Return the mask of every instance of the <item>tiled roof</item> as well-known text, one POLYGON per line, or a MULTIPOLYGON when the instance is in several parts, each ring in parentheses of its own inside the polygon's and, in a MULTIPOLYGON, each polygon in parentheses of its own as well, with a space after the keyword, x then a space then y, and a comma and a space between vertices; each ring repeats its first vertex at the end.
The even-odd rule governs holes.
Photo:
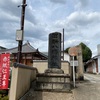
POLYGON ((7 48, 0 46, 0 50, 2 50, 7 49, 7 48))
POLYGON ((86 64, 90 63, 99 58, 100 56, 100 55, 97 55, 95 56, 86 62, 86 64))
MULTIPOLYGON (((39 55, 43 57, 47 58, 47 54, 46 56, 45 54, 38 51, 38 49, 36 49, 30 45, 31 44, 27 41, 22 47, 22 53, 34 53, 38 52, 39 55)), ((18 53, 18 47, 16 47, 14 48, 8 49, 0 50, 0 53, 9 53, 13 54, 14 53, 18 53)))
MULTIPOLYGON (((38 50, 36 49, 35 48, 31 46, 29 42, 28 42, 26 43, 22 46, 22 53, 26 53, 30 52, 28 53, 35 52, 38 50)), ((18 51, 18 47, 16 47, 14 48, 2 50, 0 50, 0 53, 17 53, 18 51)))
POLYGON ((96 58, 100 57, 100 55, 97 55, 92 58, 94 59, 98 59, 96 58))

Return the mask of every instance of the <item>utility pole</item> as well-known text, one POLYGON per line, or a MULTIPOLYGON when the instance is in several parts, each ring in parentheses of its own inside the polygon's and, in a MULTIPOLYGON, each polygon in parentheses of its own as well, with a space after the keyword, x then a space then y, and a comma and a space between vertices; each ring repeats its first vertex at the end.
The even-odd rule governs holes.
POLYGON ((63 29, 63 61, 64 59, 64 27, 63 29))
MULTIPOLYGON (((18 6, 18 7, 22 7, 21 16, 21 29, 20 29, 22 32, 22 36, 23 38, 24 30, 24 24, 25 12, 25 7, 27 6, 26 1, 27 0, 23 0, 22 3, 23 4, 18 6)), ((18 51, 17 62, 20 63, 22 58, 22 48, 23 40, 24 39, 18 41, 18 51)))

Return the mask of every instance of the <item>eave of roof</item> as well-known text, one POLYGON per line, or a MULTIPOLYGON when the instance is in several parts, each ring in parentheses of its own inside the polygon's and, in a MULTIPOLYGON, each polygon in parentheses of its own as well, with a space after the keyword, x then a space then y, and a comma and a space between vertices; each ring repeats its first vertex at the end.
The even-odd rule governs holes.
POLYGON ((100 55, 97 55, 95 56, 86 62, 86 64, 90 63, 95 60, 99 58, 97 57, 100 57, 100 55))
POLYGON ((0 46, 1 51, 2 50, 7 49, 7 48, 0 46))
MULTIPOLYGON (((23 54, 26 53, 24 54, 28 53, 26 54, 32 53, 30 54, 37 53, 42 56, 46 58, 48 58, 46 57, 48 56, 43 53, 39 52, 39 50, 34 48, 35 47, 32 47, 28 41, 22 46, 22 52, 23 54)), ((7 53, 14 54, 18 53, 18 47, 16 47, 14 48, 1 50, 0 49, 0 53, 7 53)))
POLYGON ((94 59, 98 59, 96 58, 100 57, 100 55, 97 55, 92 58, 94 59))
MULTIPOLYGON (((22 53, 35 52, 38 50, 36 49, 35 48, 31 46, 29 42, 25 43, 22 47, 22 53)), ((17 53, 18 51, 18 47, 16 47, 14 48, 2 50, 0 50, 0 53, 17 53)))

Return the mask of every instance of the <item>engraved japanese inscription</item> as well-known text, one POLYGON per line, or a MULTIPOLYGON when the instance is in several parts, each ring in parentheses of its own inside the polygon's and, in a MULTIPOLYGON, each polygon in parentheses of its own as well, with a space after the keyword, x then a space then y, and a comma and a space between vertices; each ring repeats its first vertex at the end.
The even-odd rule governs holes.
POLYGON ((49 51, 48 64, 48 68, 59 68, 60 70, 61 66, 61 33, 57 32, 49 34, 49 51))

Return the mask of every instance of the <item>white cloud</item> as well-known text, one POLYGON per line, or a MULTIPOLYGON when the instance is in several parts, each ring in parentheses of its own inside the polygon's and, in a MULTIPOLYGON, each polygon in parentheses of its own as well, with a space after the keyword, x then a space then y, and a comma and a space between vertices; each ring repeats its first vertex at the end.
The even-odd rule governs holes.
POLYGON ((53 23, 55 24, 52 25, 55 25, 51 27, 51 30, 54 26, 55 28, 55 30, 59 30, 60 28, 60 32, 62 28, 65 28, 65 47, 74 46, 80 43, 81 42, 85 43, 86 45, 90 47, 93 52, 95 52, 93 48, 95 47, 96 49, 96 44, 100 43, 99 41, 100 25, 100 13, 98 12, 82 12, 76 11, 70 14, 70 15, 66 17, 67 18, 63 20, 59 20, 53 23))
POLYGON ((73 12, 68 18, 67 20, 71 23, 73 23, 80 26, 87 26, 92 24, 96 24, 100 22, 100 18, 99 20, 100 16, 100 13, 98 12, 73 12))
MULTIPOLYGON (((96 7, 96 3, 99 3, 92 0, 47 0, 45 2, 42 0, 27 0, 27 2, 28 6, 26 7, 25 20, 25 29, 24 42, 28 40, 32 43, 35 48, 41 48, 42 52, 43 51, 47 50, 48 46, 46 45, 48 45, 47 40, 48 42, 48 35, 49 33, 57 31, 62 33, 62 30, 64 27, 65 31, 65 47, 76 45, 81 42, 83 42, 89 46, 95 53, 94 48, 96 48, 96 45, 100 43, 99 41, 100 34, 99 36, 100 30, 100 13, 98 7, 96 7)), ((3 46, 3 45, 7 47, 13 46, 17 43, 15 40, 15 38, 16 30, 20 28, 21 10, 21 6, 20 8, 16 7, 22 3, 22 0, 1 0, 0 3, 0 13, 1 11, 0 18, 0 34, 1 32, 0 39, 0 45, 3 46), (12 41, 15 41, 13 45, 11 45, 12 41)))
POLYGON ((15 40, 7 39, 2 39, 4 40, 0 40, 0 46, 2 46, 9 49, 13 47, 17 47, 18 46, 15 40))
POLYGON ((76 0, 76 3, 75 8, 79 10, 81 9, 81 10, 87 7, 88 7, 90 0, 76 0))
POLYGON ((66 0, 49 0, 54 3, 58 3, 65 4, 66 2, 66 0))
POLYGON ((87 46, 89 42, 88 40, 84 40, 83 38, 83 40, 77 39, 69 39, 65 41, 65 43, 66 47, 70 47, 75 46, 81 43, 82 42, 86 44, 87 46))
POLYGON ((62 20, 59 20, 53 23, 52 27, 49 27, 50 31, 51 30, 55 28, 55 30, 60 30, 58 29, 62 30, 60 29, 65 28, 66 33, 69 33, 69 36, 68 34, 65 36, 69 37, 75 35, 77 38, 77 36, 80 37, 78 36, 85 37, 85 39, 87 35, 91 33, 91 37, 92 36, 93 36, 92 34, 96 34, 94 33, 100 31, 99 28, 100 18, 99 20, 100 16, 100 13, 98 12, 75 12, 71 13, 68 17, 67 15, 66 19, 62 20), (92 33, 91 31, 92 29, 92 33), (95 28, 92 28, 93 27, 95 28))

